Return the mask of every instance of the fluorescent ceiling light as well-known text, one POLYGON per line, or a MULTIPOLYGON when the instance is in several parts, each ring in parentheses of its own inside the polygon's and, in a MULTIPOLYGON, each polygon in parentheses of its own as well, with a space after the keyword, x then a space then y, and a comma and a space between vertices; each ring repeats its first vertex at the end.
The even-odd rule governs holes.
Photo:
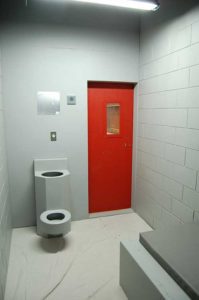
POLYGON ((155 1, 150 1, 144 0, 146 1, 132 0, 73 0, 76 1, 81 2, 92 3, 96 4, 114 6, 128 8, 135 9, 146 10, 150 11, 151 10, 156 10, 159 8, 159 4, 155 1))

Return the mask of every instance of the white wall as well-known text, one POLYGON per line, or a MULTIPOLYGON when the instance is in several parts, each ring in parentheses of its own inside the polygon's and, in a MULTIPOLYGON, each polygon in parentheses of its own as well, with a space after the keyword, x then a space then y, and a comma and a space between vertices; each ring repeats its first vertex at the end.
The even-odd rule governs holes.
POLYGON ((162 0, 159 12, 142 18, 140 60, 139 109, 138 148, 138 159, 136 183, 136 210, 152 227, 157 228, 168 224, 195 221, 199 220, 199 6, 197 1, 162 0))
POLYGON ((33 164, 33 158, 68 157, 71 175, 72 199, 72 215, 74 220, 88 217, 88 192, 87 129, 87 80, 138 82, 139 39, 137 30, 129 32, 125 31, 76 27, 67 27, 63 25, 30 25, 26 24, 5 26, 3 32, 3 64, 5 72, 4 77, 4 95, 6 102, 6 119, 8 150, 10 181, 13 222, 14 227, 27 226, 35 224, 35 210, 33 164), (36 95, 37 91, 61 91, 61 112, 59 116, 37 116, 37 100, 36 95), (77 106, 66 106, 66 94, 75 94, 77 98, 77 106), (57 131, 58 141, 52 144, 49 139, 49 131, 57 131))
POLYGON ((0 299, 3 299, 5 288, 6 279, 8 264, 9 254, 10 250, 11 228, 11 223, 10 202, 8 190, 8 180, 7 163, 6 150, 4 128, 5 130, 4 114, 4 110, 2 92, 2 67, 1 46, 0 49, 0 299))

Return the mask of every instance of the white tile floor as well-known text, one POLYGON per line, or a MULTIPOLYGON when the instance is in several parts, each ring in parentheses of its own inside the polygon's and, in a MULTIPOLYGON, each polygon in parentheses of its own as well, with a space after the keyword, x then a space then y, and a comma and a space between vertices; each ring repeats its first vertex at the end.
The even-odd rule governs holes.
POLYGON ((72 232, 63 238, 49 239, 44 239, 36 235, 34 227, 30 227, 13 230, 12 242, 5 298, 5 300, 78 300, 94 299, 95 300, 126 300, 126 297, 119 285, 119 243, 121 239, 138 239, 140 232, 150 230, 150 227, 135 213, 127 214, 72 222, 72 232))

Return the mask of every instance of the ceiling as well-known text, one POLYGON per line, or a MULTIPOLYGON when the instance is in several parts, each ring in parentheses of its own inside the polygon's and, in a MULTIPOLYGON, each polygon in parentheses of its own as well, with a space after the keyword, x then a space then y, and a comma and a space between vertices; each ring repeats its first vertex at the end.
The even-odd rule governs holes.
POLYGON ((27 0, 28 4, 26 7, 26 0, 2 0, 0 6, 0 16, 2 21, 28 22, 57 23, 64 23, 68 25, 79 26, 107 28, 118 30, 118 29, 131 31, 133 29, 139 29, 139 23, 141 12, 137 11, 133 11, 125 8, 111 7, 95 5, 77 2, 69 0, 66 2, 58 0, 27 0))

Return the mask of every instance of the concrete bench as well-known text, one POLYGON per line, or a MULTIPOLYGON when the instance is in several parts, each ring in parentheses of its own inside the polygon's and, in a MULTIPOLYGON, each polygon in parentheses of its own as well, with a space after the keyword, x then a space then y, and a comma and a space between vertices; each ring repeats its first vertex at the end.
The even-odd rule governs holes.
POLYGON ((137 241, 121 241, 120 246, 120 284, 129 300, 159 300, 163 299, 170 300, 189 300, 191 299, 179 286, 159 264, 141 244, 137 241))
POLYGON ((199 299, 199 224, 193 223, 185 223, 187 224, 168 226, 168 227, 149 232, 141 233, 140 236, 140 242, 155 259, 167 272, 179 285, 193 300, 199 299))

